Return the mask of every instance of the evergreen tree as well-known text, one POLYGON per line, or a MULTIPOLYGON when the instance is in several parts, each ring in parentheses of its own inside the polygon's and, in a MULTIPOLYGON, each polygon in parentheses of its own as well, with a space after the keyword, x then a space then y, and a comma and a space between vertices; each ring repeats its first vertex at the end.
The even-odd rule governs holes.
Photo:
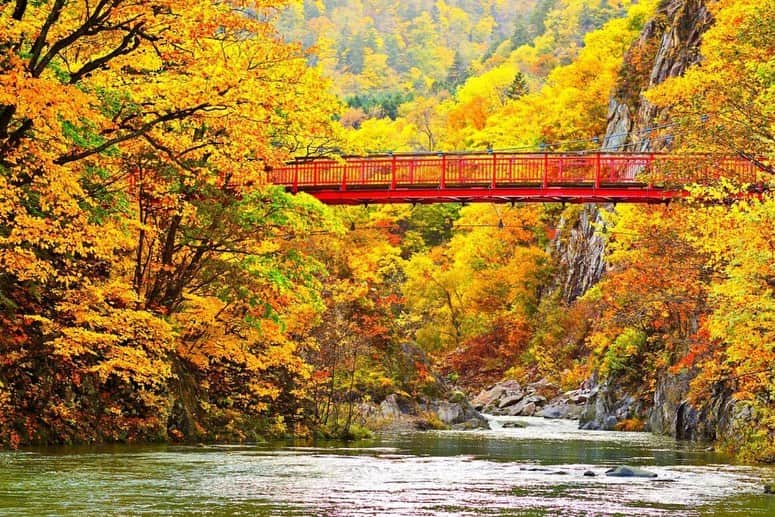
POLYGON ((463 84, 469 75, 469 71, 468 67, 459 51, 456 51, 453 61, 447 76, 446 83, 447 87, 451 90, 456 89, 459 85, 463 84))
POLYGON ((529 93, 529 88, 527 84, 525 76, 522 72, 517 72, 514 79, 507 90, 506 93, 507 98, 514 100, 518 99, 525 95, 529 93))

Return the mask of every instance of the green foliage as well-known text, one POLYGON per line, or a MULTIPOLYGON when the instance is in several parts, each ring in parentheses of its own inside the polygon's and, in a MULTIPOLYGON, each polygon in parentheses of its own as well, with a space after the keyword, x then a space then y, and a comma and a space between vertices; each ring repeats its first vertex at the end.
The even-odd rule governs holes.
MULTIPOLYGON (((80 126, 66 120, 62 122, 62 133, 65 138, 69 139, 71 143, 79 147, 87 148, 90 147, 96 147, 104 143, 105 139, 99 134, 95 125, 87 121, 83 121, 80 126)), ((105 153, 112 156, 117 156, 117 149, 111 148, 105 153)))
POLYGON ((633 364, 637 364, 639 358, 645 346, 647 337, 642 330, 627 328, 618 335, 608 347, 600 367, 603 374, 617 375, 631 369, 633 364))
POLYGON ((346 102, 349 107, 362 110, 374 118, 387 118, 394 120, 399 116, 399 107, 403 104, 412 100, 413 96, 411 92, 404 93, 400 92, 366 92, 368 93, 357 94, 346 98, 346 102))
POLYGON ((415 231, 421 236, 426 247, 431 247, 439 245, 450 240, 452 236, 454 223, 459 217, 461 208, 459 204, 438 204, 434 205, 422 205, 413 208, 407 221, 408 231, 415 231))
POLYGON ((529 88, 527 84, 527 80, 522 72, 518 72, 515 77, 513 81, 506 91, 506 97, 511 100, 516 100, 520 98, 529 93, 529 88))

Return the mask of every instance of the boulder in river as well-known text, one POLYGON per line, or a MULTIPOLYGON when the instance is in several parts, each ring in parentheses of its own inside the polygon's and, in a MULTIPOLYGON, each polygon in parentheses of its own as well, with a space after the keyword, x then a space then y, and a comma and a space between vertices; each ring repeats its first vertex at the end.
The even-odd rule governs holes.
POLYGON ((478 394, 472 401, 474 408, 493 415, 520 416, 538 416, 555 419, 579 419, 589 395, 588 390, 577 390, 561 393, 559 387, 542 378, 541 380, 522 386, 517 381, 509 380, 490 386, 478 394))
POLYGON ((582 406, 570 403, 565 400, 558 400, 556 399, 535 414, 537 416, 549 419, 569 419, 574 420, 579 418, 582 410, 582 406))
POLYGON ((444 401, 437 403, 436 413, 441 421, 448 425, 460 423, 466 420, 464 414, 464 410, 461 404, 444 401))
POLYGON ((468 401, 458 402, 440 401, 436 401, 429 404, 428 408, 436 413, 441 421, 448 425, 455 426, 460 425, 462 429, 483 428, 489 428, 488 422, 479 412, 474 409, 468 401))
POLYGON ((534 402, 528 402, 528 403, 524 405, 520 414, 526 416, 532 416, 534 415, 536 410, 536 406, 534 402))
POLYGON ((580 389, 563 393, 550 400, 543 409, 535 415, 552 419, 564 419, 577 420, 580 418, 589 395, 588 391, 580 389))
POLYGON ((507 407, 503 413, 509 416, 533 416, 536 412, 546 401, 544 397, 537 395, 528 395, 514 405, 507 407))
POLYGON ((656 478, 657 474, 646 470, 635 467, 623 466, 619 466, 614 468, 607 470, 605 474, 610 477, 628 477, 651 478, 656 478))
POLYGON ((401 394, 394 393, 389 395, 379 404, 369 403, 361 404, 358 408, 358 415, 373 429, 403 432, 414 429, 424 430, 433 429, 446 429, 451 428, 464 430, 473 429, 489 428, 489 423, 479 412, 474 409, 468 401, 457 392, 452 392, 447 399, 424 399, 416 400, 401 394))
POLYGON ((460 423, 453 424, 451 429, 458 430, 466 430, 485 429, 490 426, 478 418, 472 418, 460 423))
POLYGON ((485 410, 499 407, 501 400, 512 397, 517 397, 517 401, 523 397, 524 393, 519 383, 513 380, 509 380, 491 386, 481 392, 475 397, 471 401, 472 406, 478 410, 485 410))
POLYGON ((507 421, 502 423, 501 422, 500 427, 504 429, 513 428, 524 428, 528 426, 525 423, 516 421, 507 421))
POLYGON ((501 398, 498 404, 498 408, 501 409, 511 406, 519 402, 524 398, 524 393, 519 392, 512 395, 501 398))

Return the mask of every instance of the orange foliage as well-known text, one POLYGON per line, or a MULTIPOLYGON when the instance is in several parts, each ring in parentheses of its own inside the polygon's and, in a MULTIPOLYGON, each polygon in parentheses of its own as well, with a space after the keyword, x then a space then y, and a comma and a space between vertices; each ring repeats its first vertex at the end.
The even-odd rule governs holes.
POLYGON ((619 431, 630 432, 640 432, 644 431, 645 427, 645 423, 643 420, 636 418, 629 418, 616 423, 615 430, 619 431))
POLYGON ((309 202, 291 201, 277 192, 258 192, 266 164, 276 163, 295 149, 331 138, 331 111, 336 105, 303 60, 298 46, 283 43, 271 23, 279 2, 219 1, 195 4, 173 0, 152 3, 119 1, 89 3, 55 0, 51 2, 13 2, 0 4, 0 49, 0 264, 0 306, 4 331, 0 339, 0 443, 160 439, 197 425, 180 419, 208 418, 206 406, 223 418, 227 398, 247 400, 228 420, 236 428, 259 415, 281 393, 295 389, 280 376, 288 371, 303 382, 306 367, 286 332, 300 332, 316 312, 309 269, 316 265, 294 257, 274 241, 280 231, 303 233, 318 219, 309 202), (228 370, 243 378, 218 392, 216 379, 228 370), (243 15, 248 5, 255 16, 243 15))

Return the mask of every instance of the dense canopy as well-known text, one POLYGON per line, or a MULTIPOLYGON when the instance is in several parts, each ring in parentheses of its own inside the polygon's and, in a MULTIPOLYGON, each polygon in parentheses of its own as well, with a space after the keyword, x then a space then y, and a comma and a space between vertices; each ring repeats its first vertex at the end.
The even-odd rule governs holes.
MULTIPOLYGON (((249 440, 289 434, 354 436, 366 420, 361 409, 394 393, 415 401, 443 397, 459 389, 469 394, 504 377, 528 382, 542 378, 572 390, 591 378, 607 379, 652 406, 657 383, 666 375, 690 375, 687 399, 701 410, 710 393, 730 393, 747 420, 727 446, 756 460, 775 461, 775 200, 770 193, 729 203, 744 186, 734 177, 699 190, 690 202, 658 207, 618 207, 593 217, 582 207, 458 205, 327 208, 306 195, 293 196, 265 182, 267 169, 293 157, 396 151, 511 150, 597 150, 604 143, 614 94, 652 116, 634 140, 677 152, 708 151, 742 154, 758 163, 764 183, 773 179, 775 4, 772 0, 708 2, 712 24, 701 40, 698 64, 658 85, 648 79, 657 54, 653 32, 672 23, 657 1, 536 0, 388 2, 384 0, 252 1, 15 0, 0 3, 0 442, 13 447, 29 444, 126 441, 249 440), (604 246, 605 275, 581 296, 568 296, 566 256, 585 223, 604 246)), ((644 413, 629 415, 626 428, 643 428, 644 413)))

